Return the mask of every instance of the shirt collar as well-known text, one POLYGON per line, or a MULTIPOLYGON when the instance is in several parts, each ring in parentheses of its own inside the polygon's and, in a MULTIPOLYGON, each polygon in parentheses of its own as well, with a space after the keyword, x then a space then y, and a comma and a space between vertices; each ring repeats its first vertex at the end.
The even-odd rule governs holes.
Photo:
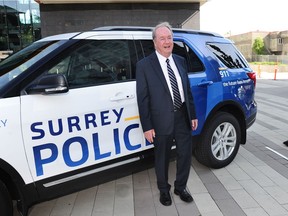
MULTIPOLYGON (((160 54, 156 49, 156 54, 159 60, 159 61, 166 62, 166 60, 167 58, 160 54)), ((172 53, 168 58, 171 62, 172 55, 172 53)))

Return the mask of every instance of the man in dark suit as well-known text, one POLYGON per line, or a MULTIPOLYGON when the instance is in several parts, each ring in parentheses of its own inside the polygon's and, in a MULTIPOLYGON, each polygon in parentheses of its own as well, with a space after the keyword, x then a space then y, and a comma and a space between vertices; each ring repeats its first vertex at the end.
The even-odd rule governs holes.
POLYGON ((141 123, 145 137, 149 142, 154 144, 155 158, 155 168, 157 180, 157 185, 160 192, 160 201, 163 205, 168 206, 172 204, 170 193, 171 186, 168 182, 168 171, 171 148, 175 142, 176 145, 177 157, 177 168, 176 179, 174 183, 174 193, 179 196, 184 202, 192 202, 193 198, 187 190, 186 186, 190 171, 192 151, 192 137, 191 130, 196 130, 198 125, 198 120, 197 120, 187 72, 188 72, 187 65, 185 59, 172 53, 173 47, 173 33, 170 24, 165 22, 155 26, 152 35, 154 44, 156 51, 149 56, 139 61, 136 66, 136 72, 137 100, 141 123))

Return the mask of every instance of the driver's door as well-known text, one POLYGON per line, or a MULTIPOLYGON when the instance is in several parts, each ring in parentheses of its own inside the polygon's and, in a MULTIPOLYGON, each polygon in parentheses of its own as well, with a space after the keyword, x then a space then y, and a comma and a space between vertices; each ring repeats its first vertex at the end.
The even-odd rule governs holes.
POLYGON ((139 120, 136 98, 136 81, 131 79, 131 67, 128 40, 87 40, 67 54, 62 56, 56 63, 45 71, 43 76, 49 76, 49 74, 64 74, 67 78, 70 90, 66 93, 62 93, 46 95, 40 94, 30 94, 21 96, 21 109, 23 137, 32 175, 35 181, 65 173, 111 160, 150 148, 145 142, 139 120))

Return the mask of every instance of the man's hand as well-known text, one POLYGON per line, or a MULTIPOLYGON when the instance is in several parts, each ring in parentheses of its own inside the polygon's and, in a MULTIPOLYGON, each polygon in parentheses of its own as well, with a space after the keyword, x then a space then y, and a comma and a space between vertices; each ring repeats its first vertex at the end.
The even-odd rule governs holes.
POLYGON ((154 141, 155 136, 155 132, 154 129, 150 129, 152 130, 149 130, 145 132, 144 133, 145 138, 151 143, 155 142, 154 141))
POLYGON ((193 132, 194 131, 197 129, 198 125, 198 119, 193 119, 191 122, 193 132))

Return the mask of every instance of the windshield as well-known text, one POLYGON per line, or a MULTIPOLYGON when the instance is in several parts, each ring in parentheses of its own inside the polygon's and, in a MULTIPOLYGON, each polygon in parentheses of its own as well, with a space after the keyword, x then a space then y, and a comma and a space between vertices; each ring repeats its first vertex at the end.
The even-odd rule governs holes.
POLYGON ((36 42, 14 54, 1 62, 0 63, 0 89, 20 74, 24 72, 28 69, 35 63, 44 57, 64 43, 66 41, 45 41, 43 42, 36 42))

